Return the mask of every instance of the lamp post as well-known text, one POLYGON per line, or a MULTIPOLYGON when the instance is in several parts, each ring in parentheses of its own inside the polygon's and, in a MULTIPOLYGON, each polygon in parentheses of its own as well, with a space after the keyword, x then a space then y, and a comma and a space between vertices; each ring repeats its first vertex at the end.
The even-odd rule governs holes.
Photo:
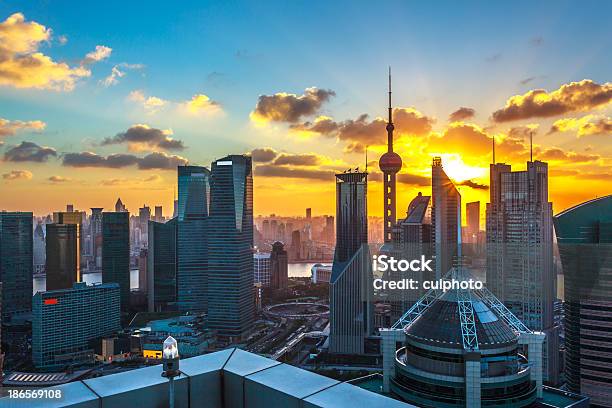
POLYGON ((168 338, 164 341, 162 355, 163 369, 162 376, 169 378, 169 407, 174 408, 174 378, 180 375, 179 364, 179 354, 177 341, 172 336, 168 336, 168 338))

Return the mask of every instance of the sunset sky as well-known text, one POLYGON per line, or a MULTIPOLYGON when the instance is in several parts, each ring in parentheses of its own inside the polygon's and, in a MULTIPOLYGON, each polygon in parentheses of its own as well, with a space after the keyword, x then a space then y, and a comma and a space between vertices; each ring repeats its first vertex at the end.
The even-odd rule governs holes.
POLYGON ((431 157, 442 155, 444 168, 460 187, 463 201, 488 201, 488 166, 491 160, 491 137, 496 136, 496 161, 511 163, 514 169, 524 169, 529 156, 529 131, 534 131, 534 158, 549 162, 551 199, 555 213, 582 201, 612 192, 612 28, 609 21, 611 2, 508 2, 333 2, 174 2, 109 2, 95 6, 87 2, 7 1, 0 2, 0 209, 30 211, 40 215, 74 204, 79 210, 100 205, 110 210, 119 196, 131 212, 143 205, 163 205, 165 215, 171 215, 177 163, 206 164, 227 154, 252 152, 255 163, 255 214, 303 215, 305 207, 313 207, 313 215, 335 213, 334 172, 365 166, 365 145, 370 159, 369 214, 382 214, 382 193, 377 161, 384 148, 388 65, 392 66, 396 150, 405 162, 398 183, 398 212, 400 216, 416 192, 430 193, 431 157))

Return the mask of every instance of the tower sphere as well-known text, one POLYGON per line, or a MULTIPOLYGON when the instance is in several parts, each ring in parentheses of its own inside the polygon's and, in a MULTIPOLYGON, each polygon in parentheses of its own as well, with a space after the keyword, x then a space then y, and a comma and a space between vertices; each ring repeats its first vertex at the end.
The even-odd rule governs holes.
POLYGON ((393 152, 386 152, 380 157, 379 164, 380 168, 383 173, 397 173, 402 167, 402 159, 397 153, 393 152))

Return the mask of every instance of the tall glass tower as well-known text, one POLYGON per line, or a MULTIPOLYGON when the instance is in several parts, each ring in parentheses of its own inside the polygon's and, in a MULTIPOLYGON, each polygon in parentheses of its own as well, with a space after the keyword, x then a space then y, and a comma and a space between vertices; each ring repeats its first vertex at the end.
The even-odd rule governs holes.
POLYGON ((149 221, 148 228, 148 233, 147 280, 148 308, 148 312, 172 310, 176 305, 176 244, 177 220, 175 218, 165 223, 149 221))
POLYGON ((120 292, 121 308, 124 310, 129 307, 130 289, 130 253, 129 212, 104 212, 102 216, 102 282, 105 283, 118 283, 120 287, 120 292))
POLYGON ((54 224, 47 224, 46 251, 46 290, 70 289, 75 282, 81 282, 79 259, 79 239, 78 234, 79 228, 79 224, 54 224))
POLYGON ((330 352, 340 354, 363 354, 365 350, 365 338, 370 332, 372 328, 372 311, 368 293, 364 292, 372 285, 369 279, 370 263, 367 242, 367 173, 363 172, 336 174, 336 245, 330 285, 330 352))
POLYGON ((207 290, 208 282, 208 221, 210 201, 210 172, 207 168, 198 166, 178 166, 178 224, 177 257, 177 296, 179 310, 186 312, 206 312, 208 308, 207 290))
POLYGON ((253 191, 252 162, 250 156, 238 155, 230 155, 212 163, 212 192, 209 225, 209 297, 209 322, 211 328, 218 330, 218 334, 239 339, 251 326, 254 315, 253 284, 254 275, 253 254, 253 191))
POLYGON ((33 274, 33 216, 31 212, 0 212, 0 280, 2 284, 2 321, 6 322, 18 314, 30 312, 32 308, 33 274))

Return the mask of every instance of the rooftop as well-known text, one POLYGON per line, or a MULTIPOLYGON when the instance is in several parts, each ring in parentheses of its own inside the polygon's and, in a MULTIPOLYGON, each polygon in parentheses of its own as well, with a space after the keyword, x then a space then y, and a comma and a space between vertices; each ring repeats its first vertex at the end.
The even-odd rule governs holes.
MULTIPOLYGON (((363 389, 356 386, 338 381, 238 349, 229 349, 180 361, 181 375, 175 379, 175 408, 197 407, 216 408, 231 407, 268 407, 272 406, 318 408, 328 407, 333 408, 364 406, 371 408, 407 408, 412 406, 363 389)), ((0 408, 7 407, 71 407, 75 408, 104 407, 168 407, 168 380, 161 376, 161 364, 126 372, 64 384, 54 388, 62 390, 63 396, 62 400, 18 400, 6 398, 0 399, 0 408)))

